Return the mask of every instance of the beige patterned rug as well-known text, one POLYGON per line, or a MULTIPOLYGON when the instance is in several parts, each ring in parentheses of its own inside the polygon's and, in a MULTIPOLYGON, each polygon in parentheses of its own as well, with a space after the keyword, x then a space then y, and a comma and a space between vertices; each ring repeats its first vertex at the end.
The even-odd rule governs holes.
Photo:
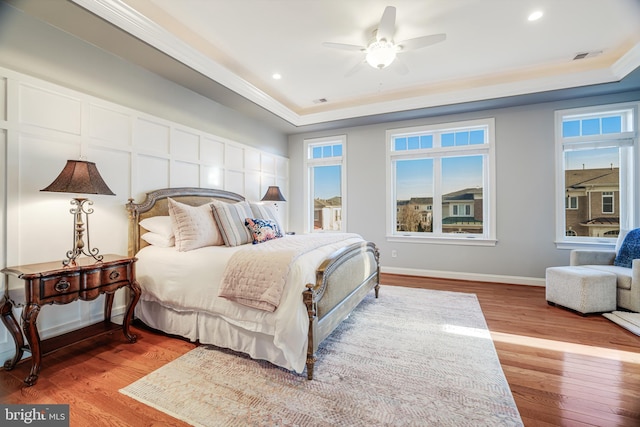
POLYGON ((122 389, 122 393, 195 426, 519 426, 523 425, 501 367, 476 296, 471 294, 382 286, 377 300, 370 294, 354 312, 320 347, 313 381, 307 381, 306 374, 298 374, 215 347, 201 346, 122 389))
POLYGON ((610 313, 604 313, 603 316, 622 327, 628 330, 636 335, 640 335, 640 313, 621 311, 614 311, 610 313))

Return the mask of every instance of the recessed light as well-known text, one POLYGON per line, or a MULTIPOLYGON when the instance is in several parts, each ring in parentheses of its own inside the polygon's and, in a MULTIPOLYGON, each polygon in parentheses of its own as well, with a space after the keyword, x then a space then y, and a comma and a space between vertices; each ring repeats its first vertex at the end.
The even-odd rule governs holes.
POLYGON ((535 21, 539 19, 543 16, 543 12, 539 10, 533 12, 528 16, 528 20, 531 21, 535 21))
POLYGON ((272 76, 272 78, 276 80, 280 80, 282 77, 282 75, 278 73, 274 73, 272 76))

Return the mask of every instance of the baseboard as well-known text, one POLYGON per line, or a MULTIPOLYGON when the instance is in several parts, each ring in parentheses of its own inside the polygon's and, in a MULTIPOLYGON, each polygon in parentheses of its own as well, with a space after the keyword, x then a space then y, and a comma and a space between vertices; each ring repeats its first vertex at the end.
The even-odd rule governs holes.
POLYGON ((405 268, 388 267, 381 266, 381 272, 383 273, 429 277, 448 279, 462 280, 511 284, 535 286, 545 286, 545 278, 538 278, 515 276, 495 275, 474 273, 454 272, 435 270, 429 270, 405 268))

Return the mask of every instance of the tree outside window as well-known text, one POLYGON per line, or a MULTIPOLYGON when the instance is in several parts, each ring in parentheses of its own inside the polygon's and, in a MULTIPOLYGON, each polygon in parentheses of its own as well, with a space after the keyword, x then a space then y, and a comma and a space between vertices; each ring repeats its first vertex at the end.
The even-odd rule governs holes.
POLYGON ((495 198, 493 171, 493 119, 393 130, 387 132, 388 181, 389 223, 394 225, 387 230, 391 238, 428 239, 432 241, 440 239, 466 239, 470 237, 487 240, 495 239, 495 224, 493 217, 495 198))

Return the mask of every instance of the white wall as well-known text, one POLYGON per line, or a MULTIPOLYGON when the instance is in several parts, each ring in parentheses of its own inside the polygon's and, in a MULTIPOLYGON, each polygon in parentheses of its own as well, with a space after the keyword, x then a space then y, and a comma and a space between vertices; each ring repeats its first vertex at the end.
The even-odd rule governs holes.
MULTIPOLYGON (((440 277, 540 285, 544 284, 545 269, 550 266, 567 265, 569 261, 569 251, 556 249, 554 242, 555 232, 555 205, 554 110, 620 102, 640 99, 639 92, 493 110, 452 115, 303 134, 289 135, 289 148, 291 187, 290 205, 301 205, 303 192, 303 139, 325 137, 347 134, 347 231, 359 233, 380 247, 383 271, 440 277), (491 247, 395 242, 387 242, 385 234, 385 172, 386 168, 385 133, 386 129, 477 119, 495 116, 496 132, 497 216, 497 246, 491 247), (396 259, 391 256, 393 249, 398 253, 396 259)), ((292 230, 303 230, 303 210, 291 210, 289 225, 292 230)))
POLYGON ((109 101, 160 117, 225 138, 283 156, 287 156, 287 138, 283 133, 174 83, 143 68, 105 51, 28 15, 0 0, 0 66, 67 87, 109 101))
MULTIPOLYGON (((94 212, 90 217, 89 228, 92 247, 98 247, 101 253, 127 254, 127 216, 125 205, 130 197, 141 202, 146 192, 164 187, 197 187, 220 188, 243 194, 248 200, 259 201, 269 185, 278 185, 288 195, 288 159, 214 135, 6 69, 0 67, 0 81, 5 89, 0 104, 6 106, 6 112, 0 121, 0 141, 6 154, 0 167, 4 179, 1 192, 6 193, 6 221, 0 232, 3 240, 1 267, 39 262, 62 260, 65 254, 73 245, 73 218, 69 211, 72 194, 39 192, 60 173, 67 159, 85 158, 96 163, 101 175, 116 196, 92 196, 94 212)), ((102 313, 102 297, 95 302, 45 307, 40 314, 39 327, 43 338, 100 320, 102 313)), ((9 287, 16 301, 20 302, 23 286, 20 280, 11 278, 9 287)), ((14 347, 4 328, 0 337, 0 355, 14 347)), ((123 292, 119 292, 114 303, 114 315, 122 315, 126 303, 123 292)))
MULTIPOLYGON (((140 202, 146 191, 166 187, 187 186, 220 188, 241 193, 250 200, 259 200, 269 185, 278 185, 288 199, 287 136, 258 122, 36 20, 0 2, 0 267, 39 262, 62 260, 72 244, 71 194, 39 192, 58 175, 67 160, 83 157, 96 163, 101 174, 116 196, 92 196, 94 212, 90 218, 91 244, 103 253, 127 253, 127 216, 125 205, 130 197, 140 202)), ((41 336, 45 338, 100 320, 104 301, 101 296, 97 301, 45 306, 41 311, 38 320, 41 336)), ((0 326, 0 361, 13 356, 13 342, 6 329, 0 326)), ((125 304, 124 291, 119 291, 114 302, 113 316, 122 316, 125 304)), ((15 278, 8 282, 11 295, 18 299, 23 284, 15 278)), ((0 285, 5 286, 5 277, 0 275, 0 285)), ((13 313, 19 318, 21 309, 13 313)))

